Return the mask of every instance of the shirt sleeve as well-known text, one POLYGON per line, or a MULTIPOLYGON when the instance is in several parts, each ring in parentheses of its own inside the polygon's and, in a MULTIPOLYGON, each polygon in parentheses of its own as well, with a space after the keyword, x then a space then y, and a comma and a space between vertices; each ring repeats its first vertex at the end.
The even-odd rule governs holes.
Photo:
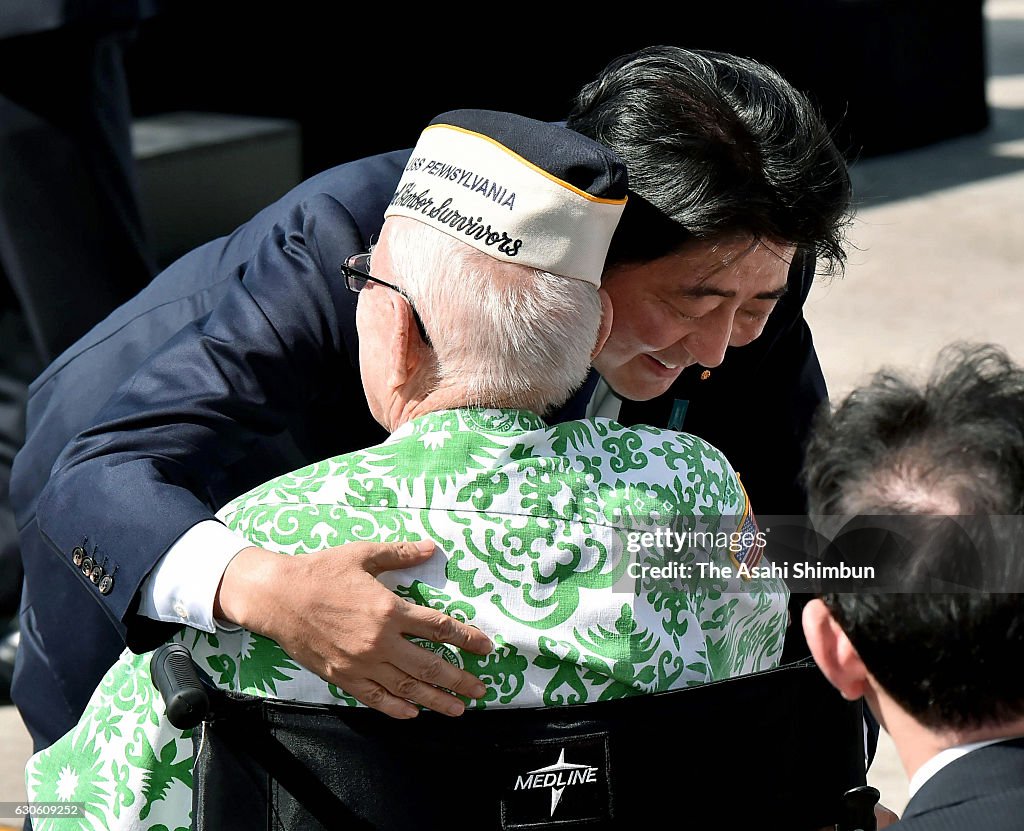
POLYGON ((236 554, 252 544, 244 537, 230 530, 218 521, 206 520, 195 525, 170 547, 141 585, 139 613, 156 620, 186 625, 212 634, 217 627, 230 630, 241 628, 213 618, 214 599, 226 568, 236 554))

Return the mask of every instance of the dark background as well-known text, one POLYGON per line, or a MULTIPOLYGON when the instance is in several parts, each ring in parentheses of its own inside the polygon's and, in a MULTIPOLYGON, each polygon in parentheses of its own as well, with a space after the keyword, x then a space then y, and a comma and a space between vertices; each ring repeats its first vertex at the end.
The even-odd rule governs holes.
POLYGON ((183 109, 290 118, 301 127, 304 176, 366 154, 413 145, 422 127, 437 113, 462 106, 508 110, 550 121, 565 117, 575 92, 611 59, 646 45, 661 43, 734 52, 769 63, 816 101, 850 160, 908 149, 984 128, 989 122, 984 94, 985 58, 982 0, 766 0, 760 3, 705 2, 706 9, 680 2, 672 12, 644 4, 620 4, 618 21, 588 6, 577 6, 571 27, 520 7, 424 4, 403 13, 390 4, 349 5, 303 2, 264 4, 188 0, 141 24, 126 58, 134 110, 139 117, 183 109))

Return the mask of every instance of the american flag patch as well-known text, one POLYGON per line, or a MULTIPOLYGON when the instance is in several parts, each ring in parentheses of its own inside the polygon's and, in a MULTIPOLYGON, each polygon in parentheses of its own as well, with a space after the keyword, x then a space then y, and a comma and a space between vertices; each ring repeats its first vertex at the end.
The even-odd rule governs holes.
MULTIPOLYGON (((749 569, 753 568, 760 562, 765 548, 763 535, 761 535, 750 505, 750 501, 744 489, 745 508, 742 520, 740 521, 736 539, 743 541, 752 540, 751 545, 738 552, 733 552, 730 547, 730 556, 734 565, 738 568, 743 564, 749 569)), ((743 579, 750 579, 748 576, 743 579)))

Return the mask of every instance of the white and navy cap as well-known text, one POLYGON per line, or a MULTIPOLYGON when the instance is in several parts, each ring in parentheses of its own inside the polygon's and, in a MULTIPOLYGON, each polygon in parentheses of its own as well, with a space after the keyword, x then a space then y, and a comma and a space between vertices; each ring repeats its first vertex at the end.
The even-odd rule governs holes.
POLYGON ((498 259, 518 263, 559 275, 599 285, 610 241, 626 203, 627 177, 625 165, 611 149, 567 128, 504 112, 480 110, 457 110, 438 115, 420 135, 385 216, 403 216, 421 221, 498 259))

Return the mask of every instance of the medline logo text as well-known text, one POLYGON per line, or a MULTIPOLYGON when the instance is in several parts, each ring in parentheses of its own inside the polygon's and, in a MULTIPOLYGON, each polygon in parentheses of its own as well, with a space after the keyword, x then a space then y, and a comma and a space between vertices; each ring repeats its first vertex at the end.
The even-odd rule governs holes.
POLYGON ((587 767, 586 769, 543 773, 530 773, 524 776, 518 776, 514 790, 520 790, 534 788, 557 787, 564 787, 570 785, 590 783, 596 782, 598 770, 594 767, 587 767))
POLYGON ((565 758, 565 750, 563 746, 556 763, 517 776, 513 791, 541 788, 551 788, 550 816, 553 816, 561 800, 565 788, 572 785, 593 784, 597 782, 598 768, 589 765, 569 763, 565 758))

